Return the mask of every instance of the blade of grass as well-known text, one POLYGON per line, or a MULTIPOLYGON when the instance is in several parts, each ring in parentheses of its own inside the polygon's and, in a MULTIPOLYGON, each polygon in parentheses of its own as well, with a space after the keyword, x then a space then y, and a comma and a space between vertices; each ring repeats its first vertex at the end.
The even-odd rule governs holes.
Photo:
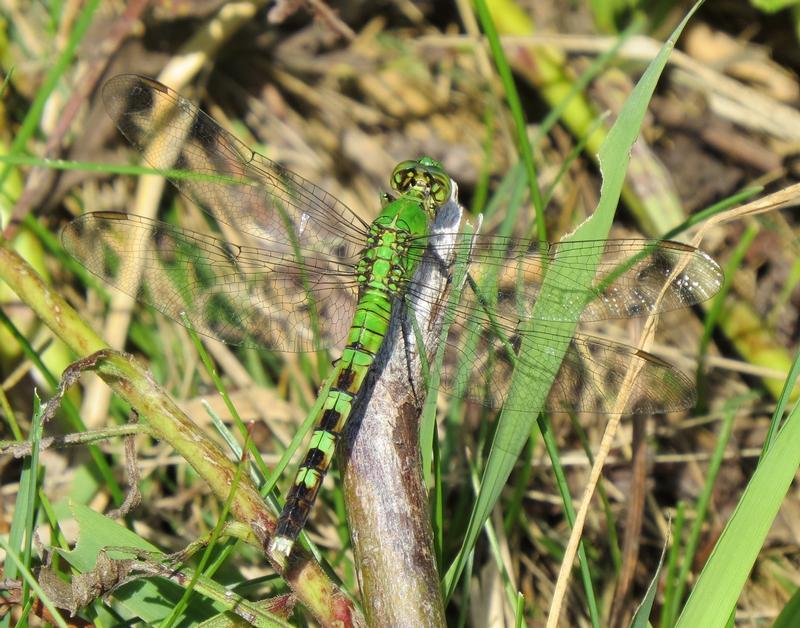
POLYGON ((493 58, 502 82, 508 104, 515 124, 518 146, 525 165, 531 198, 534 206, 539 240, 543 242, 547 240, 547 235, 544 217, 544 207, 541 192, 538 186, 538 182, 531 144, 528 138, 527 127, 520 98, 513 77, 487 4, 485 0, 476 0, 475 7, 482 27, 489 43, 493 58))
MULTIPOLYGON (((785 386, 776 406, 767 436, 766 437, 758 462, 761 462, 776 438, 785 410, 792 397, 793 390, 791 386, 785 386)), ((795 359, 789 372, 786 381, 787 383, 796 382, 800 376, 800 360, 795 359)))
MULTIPOLYGON (((31 424, 30 440, 32 453, 23 460, 23 469, 20 477, 19 488, 9 535, 9 546, 15 551, 21 551, 21 560, 27 569, 30 562, 35 527, 34 516, 37 506, 36 501, 40 479, 39 470, 39 447, 42 435, 42 418, 44 409, 41 404, 38 395, 34 391, 34 408, 31 424)), ((8 554, 4 563, 5 578, 16 579, 20 574, 17 563, 8 554)), ((29 588, 27 582, 23 581, 22 604, 27 603, 29 588)))
MULTIPOLYGON (((557 444, 553 435, 552 424, 546 414, 541 414, 537 421, 551 464, 555 479, 564 507, 564 512, 570 526, 574 526, 576 518, 576 513, 572 499, 567 478, 561 462, 557 444)), ((600 625, 600 616, 595 595, 593 589, 591 573, 584 543, 581 541, 578 550, 581 577, 587 596, 589 614, 592 625, 596 628, 600 625)))
POLYGON ((218 541, 225 526, 230 510, 233 497, 241 479, 242 473, 246 466, 246 459, 243 457, 238 465, 228 494, 219 517, 214 527, 210 538, 197 567, 187 585, 181 598, 173 608, 170 614, 162 623, 162 628, 171 628, 179 618, 188 605, 195 586, 200 576, 210 578, 213 574, 205 571, 211 560, 218 541))
POLYGON ((792 628, 800 625, 800 589, 797 589, 790 599, 783 608, 773 624, 771 628, 792 628))
POLYGON ((650 628, 649 618, 654 604, 661 572, 664 562, 666 551, 666 546, 665 546, 660 557, 658 565, 647 589, 645 596, 635 612, 631 624, 631 628, 650 628))
MULTIPOLYGON (((33 135, 38 127, 42 113, 49 97, 59 80, 72 62, 78 47, 91 24, 93 16, 100 4, 100 0, 90 0, 82 8, 76 19, 64 46, 44 80, 25 116, 23 121, 16 134, 10 150, 10 154, 18 154, 22 152, 28 141, 33 135)), ((9 169, 8 166, 0 171, 0 186, 8 175, 9 169)))
POLYGON ((210 376, 217 390, 223 401, 248 448, 251 456, 262 477, 267 477, 270 473, 250 436, 249 431, 228 394, 227 389, 218 372, 216 367, 192 325, 187 315, 182 312, 182 324, 188 329, 190 337, 196 349, 207 372, 210 376))
POLYGON ((682 557, 682 562, 675 581, 674 592, 668 626, 677 614, 683 597, 685 588, 689 580, 690 573, 701 538, 703 528, 709 508, 713 490, 724 460, 725 451, 732 433, 734 420, 739 409, 748 401, 754 399, 752 394, 731 399, 726 405, 722 423, 718 432, 715 448, 709 461, 705 482, 694 508, 695 516, 690 528, 685 550, 682 557))
MULTIPOLYGON (((599 156, 603 178, 600 200, 594 215, 564 240, 598 240, 607 238, 621 193, 632 146, 638 135, 649 101, 675 42, 688 20, 699 7, 697 3, 676 29, 644 73, 602 145, 599 156)), ((501 416, 462 547, 444 578, 445 595, 449 599, 464 566, 466 557, 472 550, 482 527, 491 512, 532 429, 535 415, 504 411, 501 416)), ((540 375, 536 381, 525 381, 518 370, 514 372, 508 400, 510 407, 543 406, 568 344, 567 340, 548 348, 547 364, 547 376, 540 375), (531 397, 532 385, 536 387, 536 397, 531 397)), ((561 274, 568 276, 573 285, 591 285, 594 273, 589 264, 582 273, 558 267, 558 272, 547 272, 539 295, 560 291, 557 278, 561 274)), ((560 318, 543 310, 548 299, 541 298, 534 304, 532 319, 551 320, 560 318)), ((578 320, 572 323, 557 325, 561 338, 570 338, 578 320)), ((541 351, 541 347, 530 347, 524 342, 519 355, 532 351, 541 351)), ((557 257, 552 267, 559 266, 557 257)), ((541 352, 538 361, 543 362, 541 352)))
POLYGON ((62 617, 50 598, 42 589, 37 580, 33 575, 26 567, 23 561, 4 538, 0 534, 0 548, 6 552, 10 564, 13 564, 17 571, 23 578, 28 586, 33 590, 51 614, 51 618, 56 624, 62 628, 68 628, 68 625, 62 617))
MULTIPOLYGON (((272 472, 267 468, 255 444, 249 436, 249 431, 231 400, 224 383, 220 377, 212 360, 192 326, 188 318, 183 316, 183 325, 189 330, 190 336, 200 356, 206 370, 209 374, 241 434, 245 440, 245 445, 248 449, 259 474, 258 482, 261 494, 271 502, 277 513, 279 506, 277 500, 271 495, 275 486, 295 452, 299 448, 308 432, 313 426, 319 411, 325 401, 328 388, 335 379, 339 371, 339 367, 334 367, 331 375, 323 386, 315 404, 302 425, 295 435, 272 472)), ((317 547, 308 538, 304 530, 301 534, 301 542, 321 564, 325 561, 317 547)))
POLYGON ((676 508, 675 516, 672 522, 672 528, 668 536, 673 540, 669 549, 666 574, 665 579, 664 594, 659 623, 660 628, 667 628, 675 623, 671 613, 672 601, 676 596, 678 564, 679 560, 685 520, 686 510, 686 502, 679 501, 676 508))
POLYGON ((739 239, 725 267, 723 284, 718 293, 714 298, 704 320, 703 333, 701 337, 698 352, 699 357, 696 372, 696 379, 698 387, 698 407, 705 407, 704 393, 705 369, 707 351, 712 341, 712 336, 716 328, 726 302, 726 297, 730 292, 737 269, 741 266, 745 256, 760 230, 756 222, 751 222, 739 239))
MULTIPOLYGON (((679 36, 690 19, 702 4, 702 0, 698 0, 675 29, 649 65, 621 110, 619 116, 603 142, 597 158, 603 179, 598 207, 594 215, 570 235, 569 239, 598 239, 597 229, 601 230, 602 238, 606 238, 611 225, 614 209, 623 192, 626 171, 649 103, 656 85, 679 36)), ((565 552, 556 584, 548 616, 547 627, 552 628, 558 624, 578 544, 589 510, 592 496, 602 471, 602 467, 621 419, 621 415, 612 415, 604 433, 597 458, 591 470, 587 484, 565 552)), ((585 285, 592 279, 591 274, 576 273, 579 285, 585 285)), ((651 316, 645 324, 652 330, 654 320, 651 316)), ((617 411, 615 403, 615 413, 624 410, 624 403, 617 411)), ((534 308, 534 314, 541 301, 537 301, 534 308)), ((559 355, 563 357, 564 350, 559 348, 559 355)), ((571 324, 573 331, 576 324, 571 324)))
MULTIPOLYGON (((712 627, 725 625, 735 606, 769 530, 800 465, 800 448, 796 447, 800 439, 800 404, 795 403, 790 415, 761 460, 703 569, 676 624, 680 628, 692 626, 712 627)), ((789 399, 796 380, 791 377, 785 381, 781 399, 789 399)), ((795 374, 800 366, 800 353, 796 353, 790 373, 795 374)), ((772 421, 778 422, 781 417, 775 414, 772 421)))

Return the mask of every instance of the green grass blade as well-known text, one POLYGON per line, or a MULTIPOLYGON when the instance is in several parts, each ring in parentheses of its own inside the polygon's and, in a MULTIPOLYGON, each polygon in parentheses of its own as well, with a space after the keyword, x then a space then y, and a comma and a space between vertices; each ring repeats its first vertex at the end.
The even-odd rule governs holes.
MULTIPOLYGON (((30 442, 32 446, 31 455, 23 460, 23 468, 19 483, 19 489, 10 530, 8 543, 11 551, 21 553, 20 558, 26 569, 31 560, 37 496, 40 481, 39 468, 39 447, 42 435, 42 417, 44 409, 40 402, 38 395, 34 392, 34 410, 31 422, 30 442)), ((19 567, 9 552, 4 563, 5 578, 14 579, 20 575, 19 567)), ((25 583, 22 594, 22 603, 26 603, 30 588, 25 583)))
POLYGON ((724 417, 717 436, 717 441, 706 471, 706 477, 702 491, 698 498, 694 507, 695 516, 690 528, 685 550, 681 558, 682 563, 674 585, 673 606, 670 618, 674 619, 678 611, 696 554, 702 537, 703 526, 710 508, 713 491, 721 470, 725 452, 732 434, 734 420, 740 408, 746 403, 752 400, 752 394, 733 399, 726 405, 724 417))
POLYGON ((730 258, 724 269, 724 277, 722 286, 713 300, 704 320, 703 331, 698 350, 699 357, 696 372, 696 380, 698 387, 698 407, 705 408, 705 368, 708 349, 713 340, 712 336, 717 326, 726 303, 726 298, 731 290, 736 272, 742 265, 744 258, 760 230, 757 223, 753 222, 748 225, 731 254, 730 258))
MULTIPOLYGON (((625 43, 634 35, 643 30, 644 22, 640 17, 635 16, 631 23, 620 35, 611 47, 596 58, 576 80, 572 81, 562 100, 552 108, 538 126, 533 139, 534 146, 538 144, 539 140, 549 133, 559 120, 565 119, 565 112, 572 102, 580 102, 580 97, 586 92, 592 82, 613 63, 625 43)), ((586 123, 586 127, 578 137, 578 141, 564 160, 549 189, 544 192, 544 207, 548 206, 559 180, 577 157, 583 152, 596 133, 602 133, 601 128, 606 117, 604 113, 597 116, 594 121, 586 123)))
POLYGON ((648 619, 652 611, 658 589, 659 580, 664 561, 666 550, 666 546, 661 555, 656 571, 651 580, 646 592, 645 596, 635 612, 631 624, 631 628, 649 628, 650 624, 648 619))
MULTIPOLYGON (((567 478, 560 460, 560 456, 553 432, 552 425, 547 414, 539 417, 538 424, 544 443, 552 464, 556 483, 564 505, 564 510, 568 523, 572 528, 576 519, 576 513, 570 492, 567 478)), ((581 577, 587 597, 588 609, 592 626, 596 628, 600 627, 600 616, 595 593, 592 584, 592 580, 585 545, 581 542, 578 549, 579 563, 581 577)))
MULTIPOLYGON (((51 93, 73 60, 78 47, 92 22, 94 14, 100 4, 99 0, 92 0, 86 4, 78 15, 75 24, 63 49, 45 78, 41 87, 37 92, 34 100, 27 112, 22 124, 13 141, 10 151, 13 154, 21 152, 38 127, 44 108, 51 93)), ((10 171, 8 167, 0 169, 0 181, 4 181, 10 171)))
MULTIPOLYGON (((787 420, 758 466, 701 573, 677 622, 678 627, 701 626, 711 628, 725 625, 729 615, 733 611, 750 572, 800 464, 800 448, 796 447, 800 439, 800 404, 795 404, 787 420)), ((793 376, 785 381, 784 396, 791 394, 795 381, 793 376)), ((800 352, 795 357, 792 369, 793 375, 800 365, 800 352)))
MULTIPOLYGON (((621 194, 632 146, 639 134, 639 130, 658 79, 665 66, 672 48, 687 22, 699 5, 695 5, 676 29, 650 64, 622 109, 619 116, 600 149, 599 160, 603 179, 600 199, 596 212, 566 239, 573 240, 592 240, 605 239, 608 235, 621 194)), ((451 596, 465 563, 466 557, 474 546, 485 522, 497 501, 514 465, 532 430, 536 414, 504 411, 501 416, 462 547, 444 578, 444 587, 446 598, 451 596)), ((508 400, 509 407, 543 407, 553 380, 568 346, 568 342, 555 340, 547 353, 548 384, 525 380, 517 370, 513 375, 508 400), (533 398, 531 392, 534 387, 538 388, 533 398)), ((560 291, 557 276, 568 276, 573 285, 591 285, 594 273, 589 264, 583 272, 559 268, 557 272, 548 272, 543 281, 540 296, 547 296, 547 292, 560 291)), ((557 299, 540 298, 534 305, 532 319, 551 320, 558 318, 554 313, 548 313, 543 305, 548 302, 557 303, 557 299)), ((558 331, 564 339, 571 337, 576 323, 563 323, 558 331)), ((541 351, 541 347, 529 347, 524 341, 520 354, 530 351, 541 351)), ((540 353, 537 361, 544 363, 544 355, 540 353)), ((558 266, 557 259, 552 265, 558 266)))
POLYGON ((531 197, 535 210, 538 234, 540 241, 545 241, 547 237, 544 216, 544 207, 541 193, 539 189, 532 149, 527 133, 527 127, 520 98, 507 60, 504 52, 488 6, 486 0, 476 0, 475 5, 477 14, 490 46, 493 57, 504 88, 507 101, 514 121, 517 134, 518 146, 526 168, 531 197))
POLYGON ((234 424, 238 429, 251 456, 252 464, 256 467, 263 478, 269 476, 269 470, 263 460, 256 446, 250 437, 248 429, 238 412, 213 362, 188 318, 184 313, 182 317, 182 323, 189 331, 190 337, 196 349, 207 372, 210 376, 217 390, 231 415, 234 424))
MULTIPOLYGON (((231 503, 236 490, 241 480, 241 476, 246 466, 246 460, 243 456, 238 465, 232 482, 230 491, 219 517, 213 529, 209 541, 204 550, 199 563, 187 585, 180 600, 173 608, 170 614, 161 624, 163 628, 172 628, 188 606, 197 581, 201 577, 211 578, 213 574, 213 568, 207 569, 212 561, 215 549, 224 529, 229 516, 231 503)), ((230 553, 234 542, 227 544, 222 551, 230 553)))
POLYGON ((784 607, 772 626, 772 628, 791 628, 800 625, 800 589, 798 589, 784 607))
POLYGON ((786 408, 792 397, 794 381, 796 383, 800 374, 800 361, 796 357, 789 372, 781 395, 778 400, 774 414, 758 461, 761 462, 777 436, 781 418, 783 417, 786 408))
POLYGON ((674 618, 670 610, 676 597, 677 583, 677 576, 681 545, 676 539, 682 539, 686 518, 686 501, 679 501, 675 510, 675 516, 672 522, 672 526, 669 536, 673 541, 669 549, 661 614, 659 624, 660 628, 666 628, 674 624, 674 618))

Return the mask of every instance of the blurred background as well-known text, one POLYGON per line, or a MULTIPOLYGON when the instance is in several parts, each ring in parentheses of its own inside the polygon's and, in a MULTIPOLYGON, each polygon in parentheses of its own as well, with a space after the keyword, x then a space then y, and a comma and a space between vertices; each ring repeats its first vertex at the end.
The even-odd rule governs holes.
MULTIPOLYGON (((5 235, 31 264, 111 345, 136 355, 197 423, 212 431, 202 398, 227 422, 230 418, 183 327, 88 280, 62 252, 56 236, 66 221, 86 211, 112 210, 142 213, 159 208, 162 219, 178 221, 184 203, 171 188, 148 199, 140 178, 113 169, 139 161, 105 111, 98 91, 107 78, 123 72, 155 77, 200 106, 245 143, 333 194, 367 221, 376 215, 395 163, 427 155, 441 161, 456 183, 470 221, 490 207, 483 230, 489 234, 502 222, 505 197, 496 193, 521 161, 507 97, 472 8, 467 2, 262 2, 168 1, 31 3, 0 0, 0 60, 3 76, 0 106, 0 153, 4 154, 0 207, 5 235)), ((686 520, 677 533, 686 592, 716 542, 755 467, 774 407, 797 348, 800 267, 796 211, 784 210, 728 221, 707 231, 701 246, 725 268, 729 286, 714 307, 665 314, 654 351, 696 379, 699 401, 696 410, 623 423, 584 533, 604 625, 626 625, 654 573, 677 511, 686 520), (712 486, 707 484, 714 455, 719 457, 712 486)), ((776 193, 798 180, 800 137, 798 89, 800 3, 744 0, 707 3, 690 21, 664 73, 634 149, 612 237, 661 237, 694 216, 753 187, 776 193)), ((545 219, 549 240, 556 241, 593 213, 602 182, 596 159, 600 143, 645 67, 690 7, 684 2, 539 2, 492 2, 492 13, 523 104, 541 188, 548 191, 545 219)), ((524 622, 543 626, 569 528, 542 443, 532 440, 511 478, 496 523, 503 569, 485 540, 478 543, 470 576, 447 608, 452 625, 504 625, 515 617, 507 587, 525 595, 524 622)), ((242 418, 257 421, 251 434, 268 465, 274 464, 314 401, 320 381, 307 356, 231 350, 216 344, 210 349, 242 418)), ((143 502, 127 520, 131 528, 166 552, 178 550, 210 529, 203 510, 219 511, 214 496, 171 449, 157 440, 142 440, 137 453, 143 502)), ((13 422, 27 435, 35 389, 46 399, 55 390, 44 369, 57 377, 76 357, 2 284, 3 309, 44 362, 36 366, 7 328, 0 329, 5 439, 14 439, 13 422)), ((800 582, 797 488, 791 488, 738 604, 736 620, 749 626, 770 623, 787 606, 800 582)), ((472 496, 469 471, 491 428, 480 415, 468 414, 455 424, 440 417, 440 438, 453 446, 443 464, 446 530, 441 549, 447 563, 459 546, 472 496)), ((104 511, 115 505, 81 448, 44 451, 45 490, 65 520, 65 539, 74 540, 67 500, 104 511)), ((556 419, 554 429, 571 494, 579 496, 607 418, 556 419)), ((348 590, 358 595, 341 499, 327 480, 325 503, 314 512, 312 534, 348 590)), ((86 375, 69 393, 89 429, 127 421, 127 410, 100 381, 86 375)), ((2 522, 6 529, 14 515, 21 461, 2 456, 2 522)), ((228 568, 255 581, 270 571, 257 552, 244 553, 228 568)), ((589 625, 584 590, 573 583, 564 616, 576 625, 589 625)), ((513 235, 535 238, 534 206, 526 199, 513 235)), ((101 450, 124 481, 123 442, 109 439, 101 450)), ((656 603, 663 625, 670 625, 675 611, 663 580, 656 603)), ((65 434, 74 431, 61 417, 46 426, 46 433, 65 434)), ((622 342, 635 342, 635 329, 613 331, 622 342)))

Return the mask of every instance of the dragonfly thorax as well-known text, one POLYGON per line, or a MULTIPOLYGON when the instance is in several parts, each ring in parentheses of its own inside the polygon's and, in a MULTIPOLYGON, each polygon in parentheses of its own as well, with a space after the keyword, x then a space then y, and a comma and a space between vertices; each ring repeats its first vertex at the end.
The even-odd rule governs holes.
POLYGON ((423 201, 425 209, 432 214, 436 208, 447 201, 451 193, 451 180, 444 170, 440 162, 428 157, 423 157, 417 160, 409 160, 402 162, 395 167, 391 177, 390 184, 395 191, 402 195, 411 196, 423 201))

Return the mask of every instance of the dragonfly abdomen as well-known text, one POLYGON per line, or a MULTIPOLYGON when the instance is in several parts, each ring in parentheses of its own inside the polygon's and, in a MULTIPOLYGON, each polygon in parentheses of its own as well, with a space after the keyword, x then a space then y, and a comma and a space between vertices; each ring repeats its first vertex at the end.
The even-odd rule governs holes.
POLYGON ((338 440, 351 413, 354 399, 360 391, 388 330, 393 298, 397 295, 416 265, 406 254, 406 244, 409 234, 403 230, 390 229, 373 226, 370 239, 358 267, 359 299, 348 336, 348 341, 340 359, 338 376, 330 389, 318 416, 308 452, 297 473, 276 526, 275 534, 269 548, 270 556, 279 563, 284 565, 300 532, 306 523, 325 476, 332 462, 338 440))

